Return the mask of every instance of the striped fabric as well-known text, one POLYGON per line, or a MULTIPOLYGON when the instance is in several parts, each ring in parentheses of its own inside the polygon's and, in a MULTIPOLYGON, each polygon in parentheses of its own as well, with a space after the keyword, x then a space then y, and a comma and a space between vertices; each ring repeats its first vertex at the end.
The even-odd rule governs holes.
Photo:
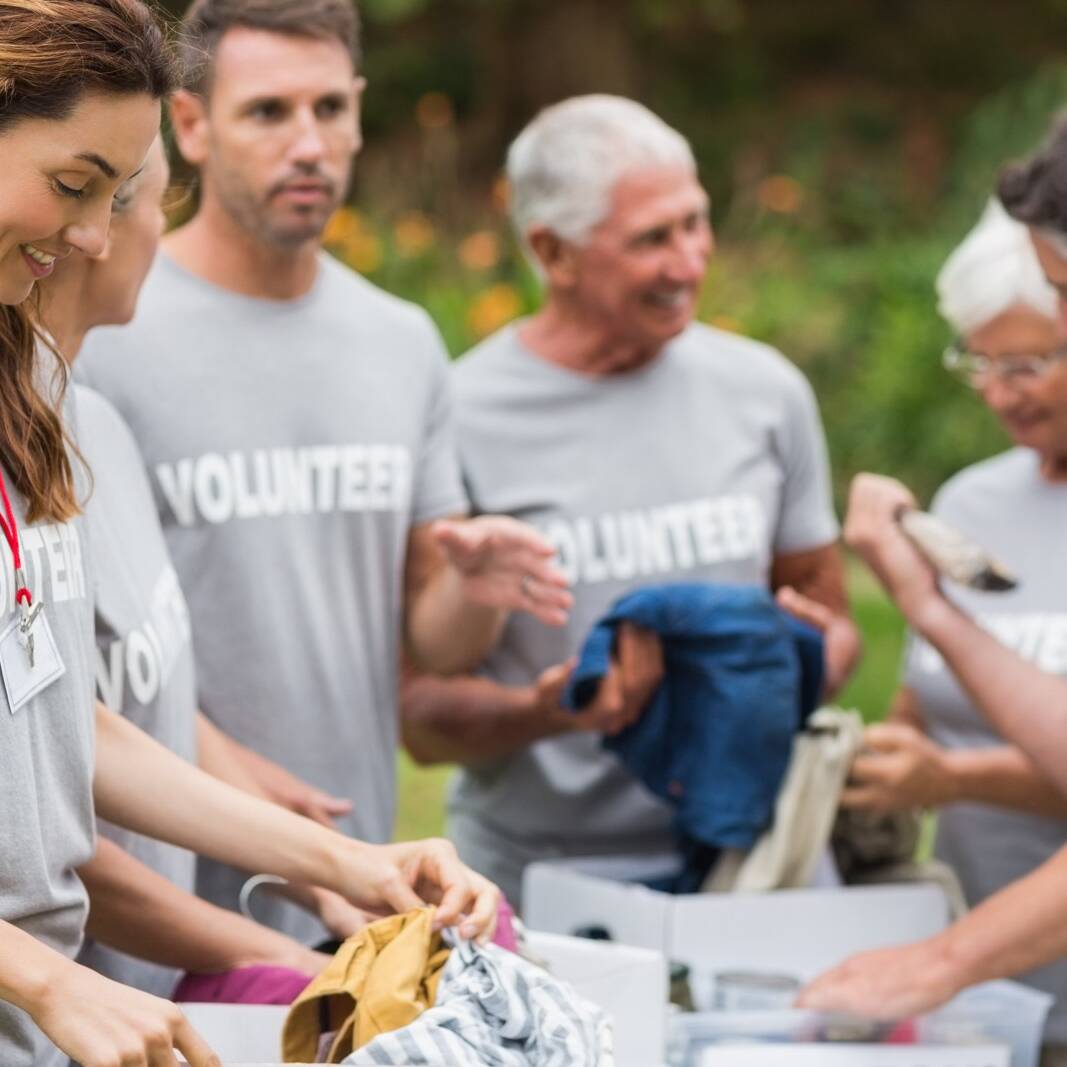
POLYGON ((455 947, 441 977, 435 1006, 425 1011, 416 1022, 400 1030, 383 1034, 345 1059, 344 1064, 419 1067, 614 1067, 612 1026, 606 1014, 545 971, 518 956, 491 945, 484 948, 465 940, 455 947))

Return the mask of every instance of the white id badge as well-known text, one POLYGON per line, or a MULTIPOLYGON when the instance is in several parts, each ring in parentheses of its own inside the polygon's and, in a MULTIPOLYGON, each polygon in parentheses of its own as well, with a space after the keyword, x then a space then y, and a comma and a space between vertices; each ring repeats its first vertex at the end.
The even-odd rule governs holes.
POLYGON ((19 619, 17 615, 0 635, 0 670, 11 714, 16 713, 31 699, 65 674, 65 666, 60 656, 45 612, 41 611, 33 623, 34 654, 32 668, 29 655, 18 634, 19 619))

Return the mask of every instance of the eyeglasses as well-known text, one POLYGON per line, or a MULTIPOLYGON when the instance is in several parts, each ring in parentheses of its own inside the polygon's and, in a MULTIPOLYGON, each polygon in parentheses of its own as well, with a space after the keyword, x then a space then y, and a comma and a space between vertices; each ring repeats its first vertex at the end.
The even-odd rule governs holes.
POLYGON ((944 368, 971 387, 977 389, 983 387, 991 376, 1011 385, 1024 386, 1043 380, 1055 366, 1067 357, 1067 345, 1062 346, 1045 355, 1028 354, 1010 355, 994 359, 982 354, 969 352, 958 342, 951 345, 944 351, 942 360, 944 368))

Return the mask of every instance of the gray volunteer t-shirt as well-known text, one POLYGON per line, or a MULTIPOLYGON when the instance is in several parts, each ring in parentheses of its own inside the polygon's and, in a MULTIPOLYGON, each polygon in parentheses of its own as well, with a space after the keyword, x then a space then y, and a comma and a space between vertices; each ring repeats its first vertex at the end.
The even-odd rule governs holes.
MULTIPOLYGON (((338 821, 345 831, 371 841, 389 840, 393 824, 397 735, 396 685, 405 550, 410 527, 467 509, 452 442, 446 356, 427 314, 381 291, 324 255, 313 290, 296 301, 247 298, 206 283, 161 254, 152 268, 131 326, 94 331, 78 363, 82 377, 112 401, 130 426, 146 464, 167 543, 190 608, 201 709, 232 736, 323 789, 354 800, 354 813, 338 821)), ((233 909, 246 874, 202 862, 197 885, 205 897, 233 909)), ((255 913, 300 937, 316 936, 318 925, 261 901, 255 913)))
MULTIPOLYGON (((45 522, 26 527, 23 506, 6 478, 21 536, 23 564, 34 599, 41 603, 66 672, 13 713, 5 685, 0 684, 0 920, 10 922, 70 958, 77 955, 88 909, 85 893, 75 869, 90 859, 94 851, 92 791, 94 748, 91 587, 85 526, 81 517, 65 523, 45 522)), ((68 1061, 40 1032, 26 1014, 0 1000, 0 1063, 5 1067, 52 1067, 68 1061)), ((0 538, 0 634, 5 633, 16 617, 13 561, 5 538, 0 538)))
MULTIPOLYGON (((1014 449, 962 471, 939 491, 931 510, 983 544, 1022 580, 1018 589, 1009 593, 980 593, 946 582, 945 593, 1011 649, 1050 673, 1067 677, 1067 557, 1062 548, 1067 524, 1067 485, 1046 483, 1040 476, 1037 455, 1027 449, 1014 449)), ((936 854, 955 868, 972 906, 1039 866, 1067 843, 1067 822, 984 805, 958 804, 940 810, 936 854)), ((922 639, 910 639, 903 680, 917 695, 929 736, 949 749, 989 747, 1005 743, 990 727, 933 648, 922 639)), ((1046 1037, 1067 1042, 1067 965, 1066 961, 1042 969, 1026 980, 1057 996, 1046 1037)))
MULTIPOLYGON (((774 556, 824 546, 837 538, 825 446, 814 397, 801 373, 772 348, 701 325, 692 325, 644 369, 596 380, 552 365, 524 348, 517 324, 506 328, 472 351, 454 369, 461 462, 475 511, 507 513, 535 524, 557 548, 559 564, 574 584, 575 605, 567 627, 552 630, 526 615, 514 615, 487 666, 490 676, 508 685, 528 685, 544 670, 578 652, 588 631, 621 594, 636 587, 674 581, 766 583, 774 556)), ((469 851, 486 865, 484 849, 523 854, 523 858, 597 851, 641 852, 669 847, 669 811, 602 750, 600 736, 580 734, 540 741, 512 758, 462 771, 451 798, 452 826, 461 845, 474 835, 483 843, 469 851)), ((514 877, 496 866, 489 872, 515 893, 514 877)))
MULTIPOLYGON (((129 430, 111 403, 90 388, 76 385, 80 447, 94 474, 93 491, 84 511, 93 548, 96 646, 95 669, 97 698, 112 710, 121 714, 186 761, 196 761, 195 713, 196 697, 188 610, 166 547, 140 454, 129 430)), ((187 892, 194 892, 196 859, 192 853, 125 830, 101 820, 99 830, 133 856, 187 892)), ((110 977, 159 996, 169 996, 179 975, 178 971, 149 964, 88 940, 79 961, 110 977)))

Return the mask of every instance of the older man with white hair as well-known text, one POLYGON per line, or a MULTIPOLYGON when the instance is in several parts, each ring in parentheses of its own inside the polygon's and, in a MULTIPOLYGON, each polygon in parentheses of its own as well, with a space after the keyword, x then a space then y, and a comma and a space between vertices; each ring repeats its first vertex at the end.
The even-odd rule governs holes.
POLYGON ((547 291, 542 310, 494 335, 461 360, 455 370, 458 433, 465 476, 475 510, 516 515, 535 524, 557 549, 559 565, 571 581, 576 603, 567 627, 554 631, 513 618, 480 677, 408 679, 404 696, 404 735, 411 753, 422 762, 453 760, 465 764, 451 795, 449 832, 466 859, 518 898, 524 866, 533 860, 576 855, 665 853, 673 847, 670 812, 601 748, 601 737, 636 721, 661 675, 661 654, 656 636, 623 626, 611 670, 592 705, 577 715, 559 707, 572 659, 590 628, 620 595, 638 586, 675 581, 763 584, 779 590, 782 604, 818 618, 826 633, 828 684, 838 686, 856 659, 859 639, 848 617, 824 440, 814 397, 801 372, 768 346, 693 322, 713 243, 708 205, 687 140, 644 107, 622 97, 588 96, 568 100, 541 113, 517 138, 507 156, 514 222, 547 291))

